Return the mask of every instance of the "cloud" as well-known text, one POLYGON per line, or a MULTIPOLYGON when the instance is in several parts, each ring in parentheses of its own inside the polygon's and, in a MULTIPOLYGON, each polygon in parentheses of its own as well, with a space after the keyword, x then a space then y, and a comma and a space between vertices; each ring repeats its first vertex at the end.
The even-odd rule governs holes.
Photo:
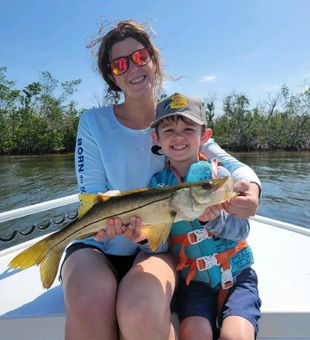
POLYGON ((216 76, 212 75, 207 75, 202 77, 199 79, 203 82, 211 82, 216 80, 217 78, 216 76))
POLYGON ((280 90, 283 85, 282 85, 276 84, 278 85, 274 85, 266 89, 266 91, 275 91, 280 90))

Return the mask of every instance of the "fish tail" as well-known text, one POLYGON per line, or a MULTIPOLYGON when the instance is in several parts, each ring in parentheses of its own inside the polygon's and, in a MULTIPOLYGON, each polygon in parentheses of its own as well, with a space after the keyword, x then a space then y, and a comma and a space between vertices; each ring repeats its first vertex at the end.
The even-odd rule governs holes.
POLYGON ((41 280, 44 288, 49 288, 52 284, 56 276, 59 264, 63 249, 56 249, 50 246, 50 242, 53 235, 51 235, 36 243, 23 251, 11 260, 8 266, 12 268, 21 269, 25 269, 35 265, 40 265, 41 280))
POLYGON ((53 283, 57 274, 59 264, 63 251, 59 251, 57 252, 53 249, 51 249, 48 254, 41 263, 40 268, 40 272, 42 284, 44 288, 48 289, 53 283))
POLYGON ((170 232, 172 224, 170 223, 169 225, 165 223, 161 223, 163 224, 160 224, 148 226, 147 225, 142 227, 141 232, 147 238, 150 245, 150 250, 155 251, 159 246, 159 245, 167 240, 170 232))

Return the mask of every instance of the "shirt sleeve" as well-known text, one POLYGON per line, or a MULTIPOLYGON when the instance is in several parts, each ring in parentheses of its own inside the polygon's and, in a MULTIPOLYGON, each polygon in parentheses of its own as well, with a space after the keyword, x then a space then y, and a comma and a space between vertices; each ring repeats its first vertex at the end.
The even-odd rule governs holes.
POLYGON ((235 216, 228 214, 226 211, 222 210, 219 216, 215 220, 210 221, 203 225, 206 229, 214 234, 214 236, 235 241, 240 241, 246 239, 250 231, 250 227, 248 219, 240 219, 235 216))
POLYGON ((75 163, 76 175, 80 193, 90 193, 105 192, 109 190, 107 186, 107 177, 96 140, 92 132, 91 125, 89 124, 87 112, 84 112, 80 119, 77 133, 75 155, 75 163))
POLYGON ((248 166, 230 155, 225 151, 211 138, 201 147, 201 152, 206 155, 209 159, 214 158, 218 158, 221 163, 231 174, 233 178, 234 182, 236 182, 243 179, 257 184, 261 189, 261 184, 259 179, 255 172, 248 166))

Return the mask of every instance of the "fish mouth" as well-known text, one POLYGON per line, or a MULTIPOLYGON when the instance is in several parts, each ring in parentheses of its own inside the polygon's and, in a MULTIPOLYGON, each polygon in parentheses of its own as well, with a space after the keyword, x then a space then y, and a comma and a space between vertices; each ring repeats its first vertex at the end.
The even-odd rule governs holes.
POLYGON ((210 202, 213 204, 217 204, 222 202, 226 200, 225 197, 226 197, 233 192, 233 183, 230 177, 220 177, 210 181, 197 182, 198 185, 193 185, 190 189, 191 195, 195 201, 199 204, 204 204, 210 202))

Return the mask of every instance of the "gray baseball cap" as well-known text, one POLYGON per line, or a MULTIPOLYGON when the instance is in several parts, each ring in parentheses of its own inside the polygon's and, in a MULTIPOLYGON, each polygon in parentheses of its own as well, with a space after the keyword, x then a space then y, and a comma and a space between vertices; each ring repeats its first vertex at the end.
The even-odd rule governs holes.
POLYGON ((207 126, 206 115, 201 101, 195 98, 183 95, 184 94, 176 93, 158 103, 156 110, 156 119, 150 124, 153 129, 159 122, 168 117, 178 115, 185 117, 193 121, 198 124, 207 126))

